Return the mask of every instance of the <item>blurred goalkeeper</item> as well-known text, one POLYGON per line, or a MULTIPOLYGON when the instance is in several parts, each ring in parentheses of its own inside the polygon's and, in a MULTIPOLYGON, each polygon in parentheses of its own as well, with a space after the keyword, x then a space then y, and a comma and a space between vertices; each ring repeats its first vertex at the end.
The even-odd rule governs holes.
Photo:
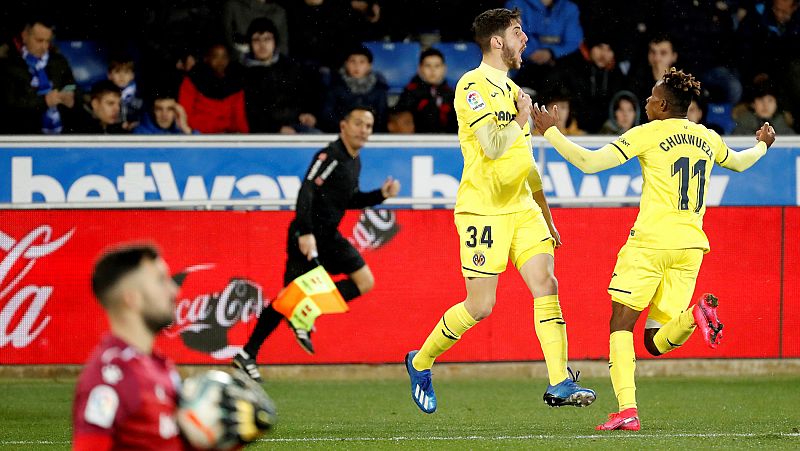
MULTIPOLYGON (((336 288, 347 302, 371 290, 374 285, 374 277, 361 255, 346 238, 339 233, 338 227, 347 209, 361 209, 379 204, 399 193, 401 183, 389 177, 379 189, 363 193, 359 188, 359 178, 361 167, 360 152, 372 133, 375 119, 371 109, 364 107, 354 107, 340 122, 340 138, 315 154, 298 193, 295 218, 289 226, 287 245, 287 259, 284 277, 284 286, 317 266, 316 257, 329 274, 347 274, 346 278, 336 282, 336 288)), ((261 377, 256 362, 256 357, 263 342, 278 326, 284 317, 270 305, 261 313, 256 326, 244 348, 233 360, 233 366, 244 370, 255 380, 261 382, 261 377)), ((299 328, 293 328, 297 342, 309 354, 315 353, 309 331, 299 328)))
MULTIPOLYGON (((73 449, 97 451, 115 449, 157 450, 162 451, 191 449, 180 434, 175 418, 180 380, 173 363, 152 348, 156 335, 172 322, 178 288, 169 274, 167 265, 154 247, 147 245, 129 245, 106 252, 96 263, 92 277, 92 290, 106 311, 111 331, 103 337, 90 356, 78 380, 73 408, 73 449)), ((226 427, 244 443, 254 439, 253 430, 265 430, 269 426, 261 424, 256 416, 259 405, 234 401, 252 399, 240 390, 225 394, 235 399, 226 399, 221 407, 230 409, 228 416, 237 419, 226 427)))

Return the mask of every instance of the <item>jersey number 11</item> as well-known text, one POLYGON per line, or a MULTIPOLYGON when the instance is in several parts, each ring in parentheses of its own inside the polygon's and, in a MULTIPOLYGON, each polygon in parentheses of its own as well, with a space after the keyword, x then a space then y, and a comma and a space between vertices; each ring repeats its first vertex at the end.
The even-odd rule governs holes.
POLYGON ((706 160, 702 159, 698 160, 691 168, 691 175, 690 172, 690 162, 688 157, 680 157, 672 166, 672 176, 678 175, 679 179, 679 210, 689 210, 689 184, 690 178, 698 177, 698 185, 696 193, 696 206, 693 212, 697 213, 701 210, 704 200, 706 160))

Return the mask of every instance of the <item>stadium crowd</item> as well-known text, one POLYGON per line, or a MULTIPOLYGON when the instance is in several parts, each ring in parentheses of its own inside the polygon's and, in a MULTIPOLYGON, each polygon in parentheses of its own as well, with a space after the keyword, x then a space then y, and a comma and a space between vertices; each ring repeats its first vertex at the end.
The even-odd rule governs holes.
POLYGON ((522 67, 513 77, 539 104, 558 104, 564 118, 560 127, 565 134, 619 134, 646 120, 643 106, 654 82, 673 64, 696 75, 705 89, 690 109, 690 117, 722 133, 751 135, 767 120, 781 136, 800 131, 794 120, 800 113, 800 0, 644 0, 634 8, 624 0, 480 0, 465 2, 454 0, 181 0, 129 2, 112 7, 100 1, 23 1, 0 15, 3 43, 0 47, 0 134, 78 134, 306 133, 337 132, 340 117, 355 105, 371 106, 375 114, 377 133, 455 133, 454 86, 459 74, 448 73, 448 61, 434 43, 471 41, 470 22, 482 10, 503 6, 522 9, 523 27, 529 38, 522 67), (393 92, 365 42, 418 42, 422 51, 413 58, 418 71, 401 91, 393 92), (106 77, 83 86, 66 46, 73 42, 95 44, 106 77))

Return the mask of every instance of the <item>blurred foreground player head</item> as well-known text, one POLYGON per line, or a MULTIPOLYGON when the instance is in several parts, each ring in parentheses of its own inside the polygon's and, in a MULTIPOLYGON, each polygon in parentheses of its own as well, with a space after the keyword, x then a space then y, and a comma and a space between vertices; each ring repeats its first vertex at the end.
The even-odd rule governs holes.
POLYGON ((175 299, 177 294, 178 287, 170 276, 167 265, 156 248, 150 245, 129 245, 108 251, 96 263, 92 277, 92 290, 107 313, 112 333, 144 353, 150 353, 155 335, 173 321, 175 299))

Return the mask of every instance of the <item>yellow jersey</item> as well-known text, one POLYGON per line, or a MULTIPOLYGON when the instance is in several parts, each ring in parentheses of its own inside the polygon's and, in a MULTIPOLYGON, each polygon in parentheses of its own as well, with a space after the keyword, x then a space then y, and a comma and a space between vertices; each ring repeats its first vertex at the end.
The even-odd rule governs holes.
POLYGON ((496 215, 513 213, 529 209, 541 211, 533 199, 527 178, 534 165, 529 124, 525 124, 521 133, 504 154, 494 160, 486 156, 474 132, 492 120, 500 128, 508 126, 519 127, 513 122, 517 112, 515 100, 520 88, 502 71, 483 63, 479 67, 464 74, 457 84, 454 104, 458 123, 458 136, 464 161, 464 166, 456 198, 455 213, 469 213, 481 215, 496 215))
POLYGON ((706 252, 710 250, 708 240, 703 230, 703 217, 706 210, 705 198, 708 192, 710 175, 714 162, 723 163, 728 156, 729 149, 720 136, 714 131, 685 119, 674 118, 665 120, 657 120, 633 128, 611 143, 618 149, 618 158, 623 162, 638 156, 642 171, 643 183, 639 213, 627 242, 633 246, 657 249, 676 249, 699 248, 706 252))

